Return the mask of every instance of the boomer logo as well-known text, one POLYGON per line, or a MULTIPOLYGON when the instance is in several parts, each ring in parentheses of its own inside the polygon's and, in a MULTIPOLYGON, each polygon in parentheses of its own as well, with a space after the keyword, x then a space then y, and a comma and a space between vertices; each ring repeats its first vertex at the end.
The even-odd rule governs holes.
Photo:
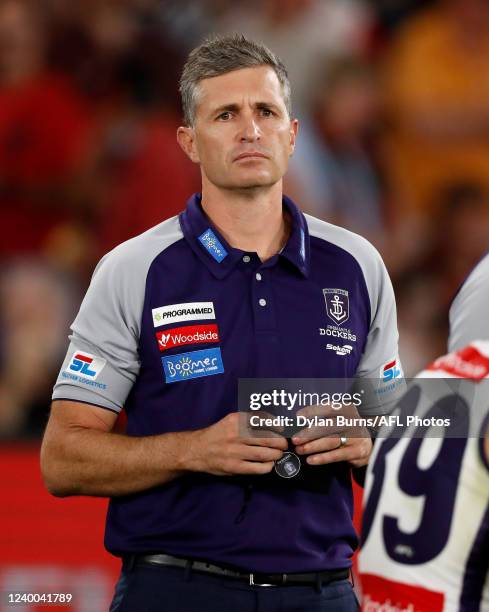
POLYGON ((203 234, 198 237, 198 239, 204 247, 217 262, 221 264, 222 260, 229 254, 227 252, 213 231, 209 227, 203 234))
POLYGON ((174 328, 156 333, 159 350, 164 351, 170 348, 191 344, 219 342, 219 337, 218 328, 216 324, 204 325, 186 326, 174 328))
POLYGON ((73 355, 66 369, 67 372, 76 373, 81 377, 83 377, 95 380, 102 370, 106 363, 105 359, 83 352, 78 351, 73 355))
POLYGON ((220 348, 214 348, 190 352, 166 357, 162 357, 162 361, 166 382, 170 383, 223 373, 224 370, 220 348))
POLYGON ((347 321, 349 317, 349 302, 348 291, 343 289, 323 288, 323 294, 325 299, 327 316, 335 323, 339 324, 347 321))

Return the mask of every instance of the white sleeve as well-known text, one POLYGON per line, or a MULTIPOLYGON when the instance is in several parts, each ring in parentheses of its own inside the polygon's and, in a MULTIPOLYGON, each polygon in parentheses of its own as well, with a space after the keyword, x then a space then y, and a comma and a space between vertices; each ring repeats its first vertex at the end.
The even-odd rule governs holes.
POLYGON ((399 357, 396 304, 392 284, 386 268, 378 252, 372 247, 371 259, 364 269, 364 273, 370 298, 371 312, 371 318, 370 327, 364 351, 357 369, 356 376, 359 386, 364 383, 369 386, 371 393, 366 394, 359 411, 364 415, 383 414, 388 413, 405 390, 402 367, 399 357))
POLYGON ((142 307, 141 292, 132 287, 130 269, 124 263, 124 256, 117 249, 107 255, 99 262, 77 316, 71 328, 70 344, 53 392, 53 399, 68 399, 98 405, 118 412, 122 407, 139 371, 138 343, 139 339, 139 329, 142 307))
POLYGON ((182 234, 177 217, 173 217, 148 231, 118 246, 101 260, 95 270, 88 290, 72 327, 71 342, 53 391, 53 400, 66 399, 93 404, 119 412, 123 406, 140 370, 139 348, 141 323, 148 271, 153 261, 165 248, 181 238, 182 234))
POLYGON ((449 353, 462 348, 475 340, 489 340, 489 254, 487 254, 474 269, 468 277, 452 303, 449 314, 450 328, 449 335, 448 348, 449 353))

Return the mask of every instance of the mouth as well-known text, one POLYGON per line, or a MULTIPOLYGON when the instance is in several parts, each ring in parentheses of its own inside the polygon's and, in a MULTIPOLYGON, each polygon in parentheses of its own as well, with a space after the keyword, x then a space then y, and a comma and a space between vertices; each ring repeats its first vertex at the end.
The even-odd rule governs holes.
POLYGON ((247 151, 237 156, 234 160, 235 161, 247 160, 262 159, 268 159, 268 157, 264 154, 260 152, 256 151, 247 151))

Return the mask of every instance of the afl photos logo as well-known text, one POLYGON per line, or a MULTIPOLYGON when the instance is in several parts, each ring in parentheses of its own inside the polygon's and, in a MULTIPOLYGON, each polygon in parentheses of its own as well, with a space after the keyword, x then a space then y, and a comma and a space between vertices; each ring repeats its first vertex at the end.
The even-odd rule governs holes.
POLYGON ((349 304, 348 291, 342 289, 324 288, 323 293, 325 300, 327 316, 336 324, 341 324, 347 321, 349 317, 349 304))

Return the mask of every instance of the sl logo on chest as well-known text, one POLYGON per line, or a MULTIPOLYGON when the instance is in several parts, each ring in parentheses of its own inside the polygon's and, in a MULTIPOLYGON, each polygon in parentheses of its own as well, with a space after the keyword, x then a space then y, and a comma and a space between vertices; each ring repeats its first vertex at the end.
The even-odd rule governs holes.
POLYGON ((347 290, 335 288, 324 288, 323 293, 325 300, 327 316, 336 324, 344 323, 349 319, 349 298, 347 290))

